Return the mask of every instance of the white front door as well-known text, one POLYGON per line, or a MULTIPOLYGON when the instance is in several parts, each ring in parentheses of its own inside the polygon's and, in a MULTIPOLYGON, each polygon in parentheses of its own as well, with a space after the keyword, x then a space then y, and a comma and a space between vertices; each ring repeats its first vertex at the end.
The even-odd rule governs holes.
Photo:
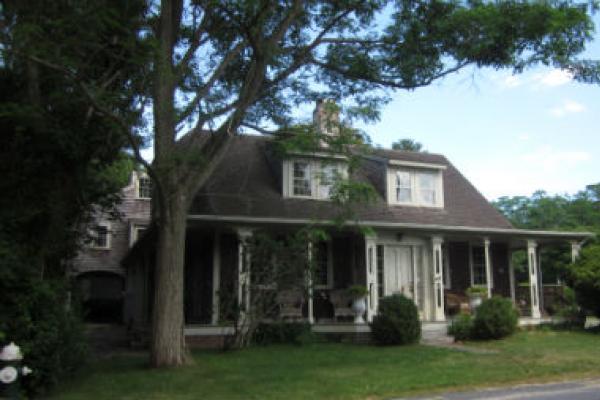
POLYGON ((395 246, 385 246, 384 280, 383 284, 384 296, 400 293, 410 298, 414 298, 414 288, 413 259, 412 248, 408 246, 393 245, 395 246))

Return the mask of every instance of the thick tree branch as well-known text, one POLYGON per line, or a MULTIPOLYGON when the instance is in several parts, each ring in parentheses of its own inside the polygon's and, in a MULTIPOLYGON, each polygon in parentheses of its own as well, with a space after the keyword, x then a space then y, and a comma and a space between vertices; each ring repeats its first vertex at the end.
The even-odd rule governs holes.
POLYGON ((206 96, 214 85, 216 81, 220 78, 230 64, 233 61, 246 45, 246 41, 241 41, 226 54, 221 62, 207 81, 197 92, 194 98, 186 107, 179 117, 177 123, 179 124, 193 113, 200 103, 206 96))
POLYGON ((251 129, 262 134, 268 135, 272 135, 276 133, 276 131, 274 131, 268 130, 259 126, 245 122, 244 122, 240 125, 251 129))
POLYGON ((299 50, 297 54, 294 57, 294 62, 287 68, 281 72, 274 78, 265 85, 265 89, 275 86, 282 81, 286 79, 304 65, 308 59, 312 57, 312 51, 322 43, 325 35, 331 31, 340 21, 351 13, 354 9, 349 9, 333 18, 321 31, 310 44, 299 50))

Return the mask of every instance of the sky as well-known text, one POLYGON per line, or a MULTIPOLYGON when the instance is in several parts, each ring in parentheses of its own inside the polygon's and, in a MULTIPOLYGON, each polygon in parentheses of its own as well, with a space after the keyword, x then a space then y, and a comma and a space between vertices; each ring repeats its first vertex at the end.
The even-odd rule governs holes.
MULTIPOLYGON (((479 190, 490 201, 502 196, 530 196, 535 190, 544 190, 552 194, 573 194, 591 184, 600 183, 600 86, 583 84, 573 81, 567 73, 547 67, 537 67, 517 76, 508 71, 496 71, 489 69, 467 69, 424 88, 396 93, 393 101, 383 109, 381 119, 377 124, 357 126, 367 131, 374 143, 387 147, 400 138, 412 138, 423 144, 426 151, 444 154, 479 190)), ((589 45, 584 56, 588 58, 600 59, 600 32, 597 32, 595 41, 589 45)), ((598 31, 600 31, 600 15, 594 18, 598 31)))

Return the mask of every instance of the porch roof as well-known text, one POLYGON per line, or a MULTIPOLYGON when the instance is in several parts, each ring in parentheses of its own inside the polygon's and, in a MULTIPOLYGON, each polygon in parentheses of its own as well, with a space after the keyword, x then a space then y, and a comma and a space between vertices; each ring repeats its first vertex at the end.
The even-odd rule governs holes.
MULTIPOLYGON (((431 224, 373 221, 366 220, 348 223, 347 227, 368 227, 389 230, 396 230, 411 231, 432 234, 488 237, 509 240, 535 240, 541 243, 548 243, 562 241, 573 241, 580 242, 596 236, 590 232, 530 230, 510 228, 454 226, 431 224)), ((192 221, 216 222, 234 224, 269 225, 304 225, 309 224, 332 225, 332 220, 322 220, 294 218, 254 217, 239 215, 212 215, 190 214, 187 220, 192 221)))

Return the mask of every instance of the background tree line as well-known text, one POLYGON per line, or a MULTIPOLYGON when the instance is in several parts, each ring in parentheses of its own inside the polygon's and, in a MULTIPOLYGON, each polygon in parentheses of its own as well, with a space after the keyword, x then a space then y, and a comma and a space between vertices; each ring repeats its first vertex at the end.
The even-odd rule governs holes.
MULTIPOLYGON (((543 279, 545 283, 556 283, 559 279, 575 289, 576 299, 584 311, 600 315, 600 184, 587 185, 586 188, 572 195, 564 194, 550 195, 543 191, 537 191, 530 197, 523 196, 507 197, 502 197, 493 202, 494 206, 508 218, 516 228, 527 229, 584 231, 595 233, 596 237, 588 241, 583 248, 579 260, 575 263, 571 264, 571 247, 567 244, 560 246, 550 246, 542 252, 543 279)), ((527 281, 526 270, 526 257, 516 255, 514 260, 522 273, 517 275, 523 281, 527 281)))

